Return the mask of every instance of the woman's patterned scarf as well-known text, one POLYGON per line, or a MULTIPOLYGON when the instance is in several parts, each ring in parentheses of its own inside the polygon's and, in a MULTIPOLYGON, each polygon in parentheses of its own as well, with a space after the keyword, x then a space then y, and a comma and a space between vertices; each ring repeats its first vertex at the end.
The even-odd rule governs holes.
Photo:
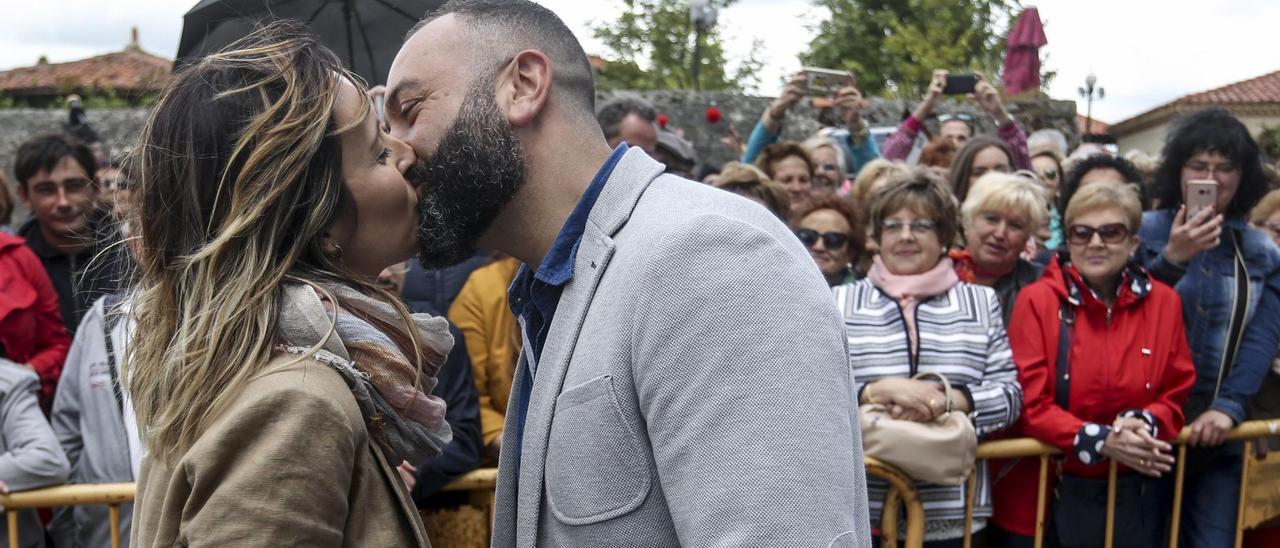
POLYGON ((438 397, 430 395, 437 383, 436 376, 453 344, 446 319, 425 314, 412 315, 425 364, 420 372, 413 364, 413 351, 406 325, 393 306, 342 285, 323 286, 338 302, 337 306, 318 295, 312 287, 300 284, 288 284, 284 287, 280 326, 282 351, 301 354, 319 345, 320 349, 314 358, 335 368, 348 384, 367 423, 370 435, 386 452, 390 464, 396 466, 402 459, 417 464, 440 454, 452 437, 450 428, 445 419, 446 403, 438 397), (332 325, 335 332, 325 340, 332 325), (415 383, 420 376, 420 389, 415 383))

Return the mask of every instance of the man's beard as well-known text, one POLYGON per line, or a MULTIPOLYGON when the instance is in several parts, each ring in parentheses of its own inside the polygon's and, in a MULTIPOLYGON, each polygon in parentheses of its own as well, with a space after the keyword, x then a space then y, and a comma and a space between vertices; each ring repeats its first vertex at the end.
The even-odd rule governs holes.
POLYGON ((478 240, 521 187, 525 175, 520 144, 500 112, 494 99, 492 79, 482 79, 472 85, 452 125, 447 129, 434 154, 420 162, 418 173, 422 180, 419 202, 419 260, 426 269, 442 268, 458 264, 476 253, 478 240))

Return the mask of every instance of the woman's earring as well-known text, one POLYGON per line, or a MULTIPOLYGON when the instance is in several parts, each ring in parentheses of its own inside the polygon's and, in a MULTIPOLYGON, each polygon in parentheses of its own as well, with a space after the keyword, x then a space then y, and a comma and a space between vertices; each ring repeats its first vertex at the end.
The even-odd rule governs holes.
POLYGON ((343 253, 343 249, 338 243, 329 238, 325 238, 322 242, 322 251, 325 256, 333 260, 341 260, 343 253))

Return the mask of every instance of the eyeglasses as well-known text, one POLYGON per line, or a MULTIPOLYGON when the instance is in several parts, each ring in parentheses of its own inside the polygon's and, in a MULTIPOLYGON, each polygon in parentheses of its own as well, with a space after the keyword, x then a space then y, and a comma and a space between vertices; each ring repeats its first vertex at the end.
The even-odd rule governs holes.
POLYGON ((820 239, 827 249, 839 249, 844 247, 849 241, 849 235, 838 232, 830 232, 820 233, 811 229, 799 229, 794 232, 800 241, 808 248, 812 248, 820 239))
POLYGON ((1207 177, 1211 177, 1215 174, 1230 176, 1235 174, 1239 167, 1233 163, 1224 163, 1213 165, 1203 162, 1196 161, 1194 162, 1188 162, 1184 165, 1184 169, 1198 176, 1207 177))
POLYGON ((1070 226, 1067 230, 1068 242, 1074 245, 1088 245, 1093 239, 1094 234, 1098 235, 1104 243, 1111 244, 1121 243, 1131 233, 1126 225, 1119 223, 1113 223, 1098 227, 1076 224, 1070 226))
POLYGON ((1052 181, 1056 181, 1059 177, 1059 173, 1056 168, 1051 167, 1039 172, 1039 175, 1046 180, 1052 181))
POLYGON ((904 228, 908 228, 913 235, 920 236, 936 231, 936 223, 929 220, 916 220, 909 223, 894 219, 886 219, 881 222, 882 231, 887 233, 894 234, 900 233, 904 228))
POLYGON ((949 121, 956 120, 962 121, 966 123, 971 123, 974 119, 972 116, 966 113, 957 113, 955 114, 940 114, 937 118, 940 123, 944 123, 949 121))

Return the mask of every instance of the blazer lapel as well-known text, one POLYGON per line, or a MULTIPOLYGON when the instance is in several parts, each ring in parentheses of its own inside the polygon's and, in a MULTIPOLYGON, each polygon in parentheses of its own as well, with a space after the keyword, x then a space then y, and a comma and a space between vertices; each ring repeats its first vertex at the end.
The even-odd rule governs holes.
MULTIPOLYGON (((516 466, 507 463, 516 463, 516 443, 504 443, 500 449, 499 462, 499 472, 495 489, 495 498, 494 519, 491 546, 509 548, 517 545, 515 522, 518 491, 517 487, 516 466)), ((504 432, 515 432, 517 428, 518 413, 514 411, 520 407, 523 396, 520 389, 527 374, 526 360, 529 355, 527 338, 521 337, 523 345, 516 367, 504 423, 504 432)), ((517 317, 523 334, 523 320, 517 317)), ((507 438, 514 439, 514 435, 507 438)))
POLYGON ((557 397, 562 389, 569 362, 596 289, 614 250, 613 242, 589 221, 575 259, 573 278, 565 288, 554 316, 541 359, 537 364, 524 430, 520 463, 517 514, 517 539, 521 539, 520 545, 533 545, 536 541, 543 489, 547 445, 557 397))

